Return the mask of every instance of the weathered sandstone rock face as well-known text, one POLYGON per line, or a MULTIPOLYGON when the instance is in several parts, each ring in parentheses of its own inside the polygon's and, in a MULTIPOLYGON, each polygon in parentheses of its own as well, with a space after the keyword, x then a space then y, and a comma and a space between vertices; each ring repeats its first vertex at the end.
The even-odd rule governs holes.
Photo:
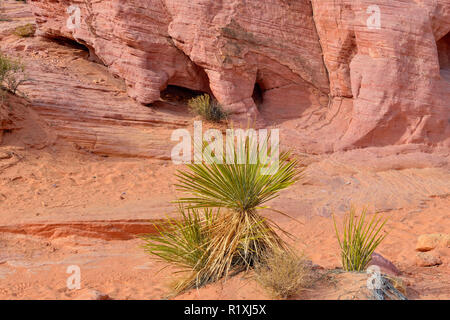
POLYGON ((34 6, 40 28, 49 36, 72 38, 87 45, 112 71, 125 79, 129 87, 129 94, 142 103, 151 103, 159 99, 161 90, 171 84, 204 91, 211 89, 216 98, 229 109, 237 113, 257 113, 252 97, 256 82, 264 91, 293 84, 303 87, 313 86, 323 93, 328 93, 328 82, 321 55, 321 50, 313 20, 311 7, 308 1, 287 2, 278 0, 264 1, 206 1, 202 0, 188 1, 167 0, 127 1, 109 0, 92 2, 62 1, 35 1, 34 6), (82 19, 80 28, 69 30, 65 24, 68 17, 67 8, 72 3, 79 5, 82 19))
POLYGON ((330 75, 331 95, 353 98, 353 108, 351 122, 348 129, 337 144, 337 148, 353 145, 360 146, 423 142, 434 143, 449 137, 450 95, 450 82, 448 64, 448 34, 450 30, 450 1, 410 1, 368 0, 348 1, 312 0, 316 23, 324 51, 324 59, 330 75), (366 10, 374 5, 378 5, 380 22, 379 28, 368 28, 367 22, 369 15, 366 10))
POLYGON ((31 2, 40 33, 52 37, 61 37, 73 39, 83 44, 115 74, 125 79, 129 95, 144 104, 159 100, 161 91, 170 84, 212 93, 227 109, 242 117, 260 114, 252 97, 257 84, 263 92, 263 107, 274 113, 283 106, 288 105, 298 109, 299 123, 295 125, 298 140, 307 139, 319 146, 310 150, 324 152, 359 147, 415 143, 433 145, 448 145, 450 134, 450 53, 450 0, 433 1, 347 0, 300 0, 296 1, 280 0, 220 0, 146 0, 65 1, 35 0, 31 2), (81 25, 73 30, 67 29, 67 7, 77 5, 81 10, 81 25), (367 22, 374 16, 379 25, 367 22))

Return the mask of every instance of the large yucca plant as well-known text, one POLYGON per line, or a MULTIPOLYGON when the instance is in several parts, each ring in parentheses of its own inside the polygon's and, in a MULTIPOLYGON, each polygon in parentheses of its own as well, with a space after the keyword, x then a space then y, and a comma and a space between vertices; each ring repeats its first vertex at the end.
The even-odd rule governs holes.
POLYGON ((375 214, 371 220, 366 221, 367 210, 363 208, 361 215, 357 217, 355 208, 351 208, 344 218, 343 227, 343 235, 341 240, 334 216, 333 217, 334 225, 341 250, 341 256, 343 269, 347 271, 364 271, 367 267, 375 250, 388 234, 382 232, 383 228, 387 221, 387 219, 383 219, 375 214))
POLYGON ((228 150, 234 150, 232 158, 228 155, 219 162, 205 144, 202 149, 206 149, 204 162, 188 165, 188 170, 179 171, 178 176, 179 181, 177 185, 178 189, 191 195, 178 199, 179 202, 191 208, 223 208, 227 209, 217 220, 211 233, 211 240, 208 247, 208 259, 205 267, 208 273, 217 278, 228 275, 230 270, 242 270, 254 265, 257 261, 262 261, 265 255, 274 250, 289 249, 286 244, 274 230, 284 231, 271 221, 258 214, 258 209, 262 208, 265 203, 277 197, 279 192, 295 183, 301 176, 302 171, 297 160, 290 158, 289 152, 282 152, 278 158, 272 156, 271 149, 279 146, 268 147, 269 138, 265 139, 258 147, 248 138, 236 149, 233 144, 228 150), (266 156, 269 151, 271 156, 266 156))

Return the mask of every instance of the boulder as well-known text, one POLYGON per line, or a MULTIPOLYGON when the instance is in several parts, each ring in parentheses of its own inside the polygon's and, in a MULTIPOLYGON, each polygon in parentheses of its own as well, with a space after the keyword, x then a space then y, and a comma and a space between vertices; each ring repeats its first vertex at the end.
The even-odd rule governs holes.
POLYGON ((422 252, 427 252, 439 247, 441 248, 445 248, 450 247, 450 234, 436 233, 434 234, 426 234, 419 236, 416 246, 416 250, 422 252))
POLYGON ((375 252, 372 254, 372 258, 369 264, 369 266, 374 265, 378 266, 383 274, 391 275, 392 276, 396 276, 400 275, 400 271, 397 268, 392 262, 385 258, 381 255, 375 252))
POLYGON ((438 254, 431 252, 418 252, 416 256, 416 265, 420 267, 428 267, 437 266, 442 264, 442 261, 438 254))

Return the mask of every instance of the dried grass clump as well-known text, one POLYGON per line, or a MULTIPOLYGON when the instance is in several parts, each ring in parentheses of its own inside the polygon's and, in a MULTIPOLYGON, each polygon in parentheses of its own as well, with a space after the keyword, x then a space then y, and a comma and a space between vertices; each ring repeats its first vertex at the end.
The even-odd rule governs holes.
POLYGON ((35 25, 34 25, 30 23, 17 27, 14 31, 14 34, 21 37, 30 37, 34 36, 36 29, 35 25))
POLYGON ((196 115, 200 115, 202 117, 206 120, 215 122, 219 122, 228 118, 228 114, 216 100, 212 99, 209 94, 204 94, 191 99, 188 102, 190 112, 196 115))
POLYGON ((274 298, 288 299, 298 293, 301 289, 310 287, 313 281, 312 270, 311 263, 302 257, 299 257, 292 252, 276 250, 266 256, 262 262, 257 264, 255 268, 256 278, 259 283, 270 291, 274 298))

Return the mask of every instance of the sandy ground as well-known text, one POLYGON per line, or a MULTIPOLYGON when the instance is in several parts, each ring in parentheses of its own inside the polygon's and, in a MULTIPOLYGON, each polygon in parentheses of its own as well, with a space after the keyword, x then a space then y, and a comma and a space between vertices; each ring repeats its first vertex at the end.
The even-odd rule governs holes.
MULTIPOLYGON (((94 289, 106 294, 115 299, 161 299, 170 295, 170 286, 175 276, 167 269, 157 273, 164 265, 154 261, 145 254, 140 246, 142 242, 137 239, 125 240, 103 239, 95 237, 80 237, 76 232, 64 231, 60 228, 61 233, 55 232, 52 236, 44 237, 27 234, 0 233, 0 298, 13 299, 71 299, 83 296, 88 289, 94 289), (66 289, 66 281, 69 275, 65 272, 70 265, 77 265, 82 269, 82 291, 66 289)), ((390 221, 386 228, 389 232, 389 236, 377 251, 394 263, 402 273, 401 277, 408 286, 409 298, 430 299, 448 299, 450 290, 449 249, 440 249, 443 265, 427 268, 415 266, 415 245, 419 234, 434 232, 448 232, 450 198, 446 198, 430 198, 422 208, 413 207, 389 212, 390 221)), ((340 267, 339 250, 330 218, 317 216, 306 219, 303 226, 296 223, 281 224, 298 238, 292 244, 315 263, 330 270, 340 267)), ((195 290, 179 298, 246 299, 270 298, 255 282, 250 273, 217 285, 211 285, 198 291, 195 290)), ((329 288, 330 284, 324 283, 297 297, 303 299, 313 298, 317 299, 335 298, 347 289, 329 288)))
MULTIPOLYGON (((115 299, 160 299, 170 296, 170 285, 174 280, 172 272, 167 269, 157 273, 164 265, 153 261, 143 252, 141 240, 134 238, 138 234, 151 231, 150 221, 163 218, 174 211, 169 201, 175 199, 174 174, 179 167, 167 161, 103 157, 60 149, 56 146, 39 150, 3 145, 0 150, 4 154, 14 154, 11 158, 1 160, 0 164, 7 163, 0 172, 1 215, 0 220, 0 299, 65 299, 82 298, 93 288, 115 299), (80 266, 82 274, 82 291, 66 289, 67 269, 71 265, 80 266)), ((390 219, 386 227, 390 234, 377 251, 396 265, 401 272, 401 277, 408 286, 409 297, 423 299, 449 299, 450 286, 449 249, 441 249, 439 253, 443 262, 440 266, 425 268, 416 266, 415 246, 419 235, 429 233, 449 233, 450 201, 448 183, 449 171, 445 168, 410 168, 402 170, 381 170, 373 172, 372 183, 379 185, 396 185, 390 192, 375 192, 376 188, 360 179, 361 184, 354 187, 363 202, 370 206, 390 195, 394 198, 397 190, 399 195, 395 202, 384 200, 392 206, 380 213, 390 219), (418 186, 410 193, 404 191, 412 185, 418 186), (423 189, 433 190, 425 197, 423 189)), ((346 197, 350 187, 345 181, 354 181, 355 175, 327 166, 329 158, 310 163, 308 179, 299 183, 273 201, 272 206, 296 217, 302 224, 269 212, 265 213, 297 238, 291 243, 315 263, 330 271, 340 267, 339 251, 329 210, 336 212, 339 221, 349 203, 346 197), (316 166, 332 172, 325 183, 319 183, 311 177, 316 166), (341 179, 343 183, 333 184, 334 179, 341 179)), ((255 282, 251 273, 181 296, 180 298, 244 299, 255 298, 271 298, 255 282)), ((339 297, 343 292, 325 283, 297 297, 320 299, 339 297)), ((364 171, 364 175, 369 175, 370 171, 364 171)))
MULTIPOLYGON (((62 299, 91 298, 90 290, 97 290, 114 299, 162 299, 170 297, 170 285, 174 280, 174 271, 153 260, 145 254, 136 235, 153 231, 150 222, 174 213, 171 201, 177 198, 175 171, 182 168, 158 157, 140 157, 101 156, 83 148, 77 148, 51 125, 62 120, 42 118, 39 102, 46 93, 27 83, 25 88, 31 100, 29 107, 20 99, 10 98, 18 119, 18 128, 4 133, 0 150, 0 299, 62 299), (81 290, 67 289, 67 266, 76 265, 81 269, 81 290)), ((411 145, 350 151, 327 155, 296 154, 307 166, 305 179, 282 194, 269 205, 298 219, 301 224, 268 211, 262 212, 297 237, 291 244, 327 272, 333 272, 340 267, 339 251, 331 217, 334 212, 339 220, 352 204, 358 207, 368 206, 372 212, 378 212, 390 219, 386 227, 390 234, 377 251, 398 266, 410 299, 450 299, 449 248, 438 249, 443 264, 432 267, 416 267, 416 244, 418 235, 432 233, 450 233, 450 180, 449 151, 411 145)), ((174 298, 219 299, 262 299, 270 297, 255 281, 251 272, 174 298)), ((53 51, 37 58, 28 51, 20 53, 33 74, 45 64, 48 74, 61 76, 57 66, 52 67, 52 58, 67 61, 67 67, 86 71, 81 77, 99 78, 105 72, 86 60, 71 59, 80 52, 73 48, 58 47, 53 51)), ((329 281, 319 281, 309 290, 299 293, 296 299, 322 299, 353 298, 348 292, 352 286, 364 283, 367 275, 351 275, 338 273, 330 275, 329 281)), ((164 105, 155 112, 174 123, 190 122, 194 119, 188 115, 180 116, 164 105)), ((13 45, 43 41, 36 38, 25 40, 9 36, 2 40, 1 49, 6 50, 13 45)), ((110 97, 114 83, 104 83, 104 89, 95 92, 94 98, 115 103, 110 97)), ((155 128, 152 132, 163 144, 169 130, 155 128)), ((19 25, 30 18, 18 14, 13 25, 19 25)), ((3 23, 0 33, 7 34, 11 27, 3 23)), ((133 131, 133 127, 125 128, 121 134, 133 131)), ((73 83, 67 82, 68 91, 73 83)))

